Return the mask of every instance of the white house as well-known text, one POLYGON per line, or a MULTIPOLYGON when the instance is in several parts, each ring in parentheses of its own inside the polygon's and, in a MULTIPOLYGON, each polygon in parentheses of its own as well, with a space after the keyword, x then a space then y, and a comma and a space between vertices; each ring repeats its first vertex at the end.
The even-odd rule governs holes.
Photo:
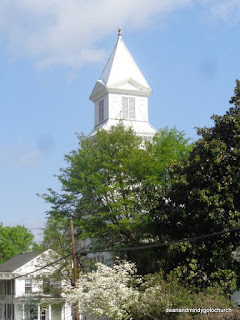
POLYGON ((51 285, 62 287, 64 282, 60 281, 57 282, 50 278, 52 273, 57 268, 57 264, 35 271, 60 258, 53 250, 49 249, 42 253, 36 252, 29 252, 17 255, 0 265, 0 320, 61 320, 72 319, 70 306, 66 304, 63 296, 60 292, 54 295, 51 289, 51 285))
POLYGON ((102 129, 109 130, 111 126, 117 125, 117 123, 121 120, 126 127, 131 126, 137 135, 141 137, 145 140, 151 140, 157 131, 152 127, 148 121, 148 98, 152 91, 122 39, 122 33, 119 27, 118 34, 118 40, 106 64, 100 77, 97 81, 89 99, 94 102, 95 108, 95 115, 94 128, 89 137, 94 136, 94 135, 98 129, 102 129))

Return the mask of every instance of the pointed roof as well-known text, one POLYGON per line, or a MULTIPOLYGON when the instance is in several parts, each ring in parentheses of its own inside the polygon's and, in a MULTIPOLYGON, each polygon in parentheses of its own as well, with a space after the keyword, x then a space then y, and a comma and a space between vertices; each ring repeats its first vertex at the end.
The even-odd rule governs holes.
POLYGON ((91 100, 94 100, 95 95, 101 91, 105 89, 121 89, 123 83, 127 83, 134 84, 134 90, 148 92, 148 96, 152 92, 150 87, 137 65, 122 39, 121 33, 121 29, 119 29, 118 36, 118 40, 105 66, 101 75, 94 88, 90 97, 91 100))

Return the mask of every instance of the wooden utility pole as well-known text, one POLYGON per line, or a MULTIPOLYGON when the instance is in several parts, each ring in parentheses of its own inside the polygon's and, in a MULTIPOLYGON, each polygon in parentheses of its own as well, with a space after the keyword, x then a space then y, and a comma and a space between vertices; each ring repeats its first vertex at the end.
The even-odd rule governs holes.
MULTIPOLYGON (((77 288, 77 270, 76 257, 75 246, 74 235, 73 222, 71 218, 70 222, 71 230, 72 249, 73 263, 74 280, 74 288, 77 288)), ((78 305, 76 302, 75 309, 75 320, 79 320, 79 316, 78 305)))

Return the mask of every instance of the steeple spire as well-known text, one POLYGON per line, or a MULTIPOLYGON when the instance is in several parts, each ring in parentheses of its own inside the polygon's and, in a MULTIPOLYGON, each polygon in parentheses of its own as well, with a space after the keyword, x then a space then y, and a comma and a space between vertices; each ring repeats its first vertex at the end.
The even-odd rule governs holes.
POLYGON ((122 36, 122 30, 120 26, 118 28, 118 38, 121 38, 122 36))
POLYGON ((122 30, 120 26, 118 28, 118 40, 91 94, 90 100, 94 102, 95 108, 95 120, 94 129, 89 136, 94 136, 98 129, 102 129, 109 130, 111 126, 116 125, 121 120, 126 127, 131 126, 138 136, 140 136, 144 139, 151 139, 157 131, 148 123, 148 96, 153 92, 126 46, 122 39, 122 30))
MULTIPOLYGON (((111 88, 119 88, 119 83, 133 81, 140 87, 138 91, 141 91, 140 95, 150 95, 152 91, 146 80, 137 65, 132 56, 128 50, 122 39, 122 31, 121 27, 118 27, 118 39, 116 44, 98 80, 98 84, 102 84, 106 88, 110 89, 111 88)), ((95 101, 96 88, 94 88, 90 98, 93 101, 95 101)))

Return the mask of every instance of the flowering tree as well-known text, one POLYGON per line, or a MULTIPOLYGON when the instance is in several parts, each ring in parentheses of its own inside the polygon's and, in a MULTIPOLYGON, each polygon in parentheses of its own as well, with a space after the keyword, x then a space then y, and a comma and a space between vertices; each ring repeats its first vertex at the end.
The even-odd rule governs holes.
MULTIPOLYGON (((113 320, 128 320, 132 319, 145 320, 171 320, 176 319, 180 320, 197 319, 203 319, 202 314, 197 312, 181 313, 172 313, 166 312, 166 308, 197 308, 222 308, 231 307, 231 302, 222 293, 221 288, 209 288, 204 291, 200 292, 186 288, 180 284, 176 276, 172 274, 165 277, 161 272, 143 277, 137 277, 135 264, 124 261, 116 264, 111 267, 98 263, 96 265, 96 270, 86 274, 82 274, 78 282, 78 288, 69 290, 66 294, 69 303, 74 305, 79 304, 79 311, 85 318, 97 320, 109 318, 113 320)), ((204 319, 216 319, 214 314, 207 314, 204 319)))
POLYGON ((104 316, 106 316, 116 320, 130 319, 129 309, 131 305, 137 302, 138 298, 138 292, 132 285, 138 281, 135 277, 136 269, 134 264, 124 261, 122 263, 116 264, 112 267, 99 263, 96 264, 96 270, 80 276, 78 283, 78 287, 71 292, 67 292, 67 297, 70 303, 74 304, 79 303, 79 313, 85 315, 89 315, 94 317, 94 319, 99 319, 104 316))

